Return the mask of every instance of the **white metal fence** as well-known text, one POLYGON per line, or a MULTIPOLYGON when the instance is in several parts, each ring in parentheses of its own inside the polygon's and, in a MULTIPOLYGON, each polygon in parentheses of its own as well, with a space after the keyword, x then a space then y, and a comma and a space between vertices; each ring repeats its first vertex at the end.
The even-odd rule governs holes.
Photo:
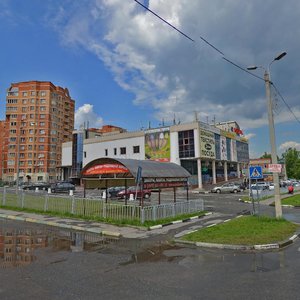
POLYGON ((83 217, 103 219, 104 220, 116 220, 120 221, 125 220, 137 221, 143 223, 146 221, 156 221, 162 219, 170 218, 185 214, 189 214, 204 211, 204 203, 202 199, 196 200, 183 201, 174 203, 155 205, 149 205, 142 207, 138 205, 138 201, 130 201, 128 205, 120 203, 105 203, 104 199, 74 198, 74 196, 66 195, 54 195, 43 192, 35 192, 19 191, 3 188, 0 191, 0 206, 8 208, 13 208, 30 209, 39 212, 52 212, 83 217))

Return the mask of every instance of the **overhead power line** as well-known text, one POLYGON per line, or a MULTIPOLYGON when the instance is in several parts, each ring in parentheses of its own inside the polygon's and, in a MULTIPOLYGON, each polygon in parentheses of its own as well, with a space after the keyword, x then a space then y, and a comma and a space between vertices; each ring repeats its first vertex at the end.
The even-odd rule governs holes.
MULTIPOLYGON (((245 68, 242 67, 236 63, 229 59, 225 57, 224 53, 208 41, 201 36, 200 35, 200 39, 221 55, 223 60, 224 60, 239 69, 254 77, 263 81, 266 81, 261 77, 249 71, 245 68)), ((134 1, 152 14, 182 35, 189 40, 193 42, 195 42, 195 40, 180 30, 160 16, 156 13, 140 2, 136 0, 134 0, 134 1)), ((276 87, 273 82, 270 82, 273 86, 280 97, 294 117, 299 124, 300 122, 300 121, 294 113, 279 91, 276 87)))
POLYGON ((186 37, 188 39, 193 42, 195 42, 195 40, 190 37, 186 34, 184 33, 180 30, 164 19, 157 14, 146 6, 139 2, 140 1, 135 0, 133 0, 148 11, 150 12, 162 21, 171 27, 182 35, 186 37))
MULTIPOLYGON (((224 53, 208 41, 201 36, 200 35, 200 39, 203 41, 213 49, 223 56, 222 57, 222 58, 229 63, 243 71, 261 80, 265 80, 264 79, 250 72, 244 68, 233 62, 225 57, 224 53)), ((195 42, 195 40, 183 32, 167 21, 156 13, 140 2, 136 0, 134 0, 134 1, 148 11, 175 30, 188 39, 193 42, 195 42)))
POLYGON ((272 81, 271 83, 274 88, 276 92, 280 97, 281 99, 287 107, 288 109, 294 117, 297 122, 300 123, 300 120, 299 119, 295 114, 289 105, 281 94, 277 88, 272 81))

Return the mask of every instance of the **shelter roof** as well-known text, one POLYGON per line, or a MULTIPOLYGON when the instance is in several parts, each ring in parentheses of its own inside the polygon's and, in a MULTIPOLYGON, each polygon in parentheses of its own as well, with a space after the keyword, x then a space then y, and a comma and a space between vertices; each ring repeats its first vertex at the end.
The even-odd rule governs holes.
POLYGON ((142 167, 142 178, 186 178, 191 176, 187 170, 180 166, 174 163, 164 162, 160 162, 149 160, 125 159, 117 158, 119 159, 107 158, 100 158, 94 160, 90 162, 83 168, 82 173, 84 174, 85 170, 92 167, 92 166, 104 164, 114 164, 118 163, 123 165, 129 170, 133 177, 137 176, 138 167, 142 167))

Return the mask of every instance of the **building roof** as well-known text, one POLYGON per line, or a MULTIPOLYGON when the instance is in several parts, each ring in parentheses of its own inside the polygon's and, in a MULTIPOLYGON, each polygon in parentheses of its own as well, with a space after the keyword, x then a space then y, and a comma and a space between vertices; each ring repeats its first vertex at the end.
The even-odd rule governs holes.
MULTIPOLYGON (((104 158, 100 158, 92 161, 85 166, 82 171, 82 175, 88 169, 94 166, 104 164, 116 164, 120 163, 128 169, 133 177, 136 178, 137 176, 138 168, 140 167, 142 168, 141 177, 144 178, 187 178, 191 176, 189 172, 185 169, 177 164, 165 162, 160 162, 149 160, 124 159, 104 158)), ((98 175, 101 175, 100 171, 98 175)))

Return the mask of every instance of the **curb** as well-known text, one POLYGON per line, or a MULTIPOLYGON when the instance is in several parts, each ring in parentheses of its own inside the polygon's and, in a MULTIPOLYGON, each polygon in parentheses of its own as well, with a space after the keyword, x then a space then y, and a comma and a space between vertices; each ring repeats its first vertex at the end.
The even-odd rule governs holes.
POLYGON ((121 233, 117 232, 102 230, 99 228, 94 227, 90 228, 85 228, 80 226, 74 225, 62 224, 51 221, 47 221, 26 217, 21 217, 13 215, 9 215, 1 213, 0 214, 0 218, 5 219, 17 221, 21 221, 30 223, 34 223, 42 225, 57 227, 65 229, 80 231, 91 233, 98 234, 105 236, 120 237, 122 236, 121 233))
POLYGON ((184 244, 193 245, 199 247, 214 248, 219 249, 240 250, 260 250, 258 251, 274 250, 283 248, 293 243, 294 243, 294 241, 300 237, 300 234, 296 234, 284 241, 277 243, 270 244, 254 245, 239 245, 221 244, 211 243, 201 242, 197 242, 185 241, 181 239, 175 239, 174 242, 180 244, 184 244))
POLYGON ((148 230, 151 230, 160 229, 167 226, 180 223, 188 222, 192 220, 199 219, 205 216, 212 215, 212 212, 209 212, 199 216, 194 216, 186 219, 178 220, 167 223, 156 225, 148 227, 148 230))

